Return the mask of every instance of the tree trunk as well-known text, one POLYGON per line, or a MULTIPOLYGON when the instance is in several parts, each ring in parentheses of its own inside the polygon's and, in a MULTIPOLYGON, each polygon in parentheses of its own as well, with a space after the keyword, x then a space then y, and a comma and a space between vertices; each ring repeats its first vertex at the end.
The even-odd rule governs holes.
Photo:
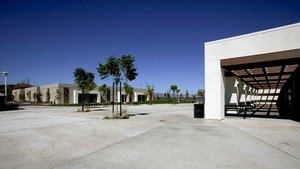
POLYGON ((113 81, 112 94, 112 117, 114 114, 114 83, 113 81))
POLYGON ((120 118, 122 115, 122 99, 121 86, 121 80, 120 82, 120 118))
POLYGON ((175 105, 175 91, 173 91, 173 102, 175 105))
POLYGON ((82 92, 82 105, 81 103, 82 107, 82 112, 84 112, 84 106, 85 98, 85 94, 83 90, 82 92))
MULTIPOLYGON (((116 93, 117 98, 118 96, 118 83, 116 82, 115 86, 116 84, 116 92, 115 90, 116 93)), ((118 104, 117 106, 118 101, 117 99, 116 107, 117 111, 116 110, 118 116, 119 111, 118 110, 118 104)))

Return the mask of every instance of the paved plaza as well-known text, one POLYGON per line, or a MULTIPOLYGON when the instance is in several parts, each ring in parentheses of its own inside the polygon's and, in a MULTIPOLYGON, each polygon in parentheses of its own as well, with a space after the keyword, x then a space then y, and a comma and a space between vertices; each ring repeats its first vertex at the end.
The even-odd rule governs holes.
POLYGON ((216 120, 197 119, 193 118, 193 104, 165 105, 150 105, 128 106, 123 107, 130 114, 137 114, 129 119, 119 120, 103 120, 104 115, 110 115, 111 107, 99 108, 92 109, 92 111, 83 113, 77 112, 77 107, 24 106, 22 110, 0 112, 0 169, 45 169, 49 168, 62 169, 70 168, 75 169, 182 169, 217 168, 250 169, 300 168, 300 123, 291 120, 273 119, 230 117, 220 121, 216 120))

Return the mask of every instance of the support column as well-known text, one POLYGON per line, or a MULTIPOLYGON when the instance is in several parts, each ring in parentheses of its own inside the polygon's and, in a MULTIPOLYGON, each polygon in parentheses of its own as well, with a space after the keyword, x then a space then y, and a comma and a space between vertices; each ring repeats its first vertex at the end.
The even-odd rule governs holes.
POLYGON ((134 92, 134 102, 138 102, 138 97, 137 92, 134 92))
POLYGON ((76 90, 73 90, 73 99, 74 97, 73 103, 76 104, 78 103, 78 95, 76 90))
POLYGON ((205 61, 205 109, 205 118, 210 119, 223 119, 224 117, 225 102, 225 98, 224 71, 220 66, 220 60, 208 60, 210 61, 205 61))

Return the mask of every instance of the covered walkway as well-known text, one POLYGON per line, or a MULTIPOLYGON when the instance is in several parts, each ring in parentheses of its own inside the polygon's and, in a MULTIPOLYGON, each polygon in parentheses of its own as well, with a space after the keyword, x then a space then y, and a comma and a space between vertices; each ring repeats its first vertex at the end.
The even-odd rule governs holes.
POLYGON ((262 31, 219 40, 205 43, 205 90, 206 94, 205 111, 205 118, 210 119, 221 119, 225 118, 225 114, 245 115, 250 116, 260 116, 271 117, 290 118, 300 121, 300 106, 297 106, 300 102, 300 23, 280 27, 262 31))
MULTIPOLYGON (((297 76, 297 72, 299 72, 300 56, 300 49, 292 50, 258 55, 221 60, 221 65, 224 70, 225 68, 225 112, 228 116, 234 114, 244 116, 246 112, 246 116, 251 116, 280 118, 290 118, 292 112, 288 112, 283 109, 278 109, 277 105, 283 104, 279 102, 285 102, 279 97, 286 97, 282 94, 284 86, 288 86, 297 76), (231 111, 234 107, 236 111, 231 111), (230 81, 234 81, 234 85, 232 86, 233 82, 230 81), (231 98, 236 96, 236 99, 231 98)), ((291 107, 296 106, 297 100, 298 99, 295 92, 289 92, 287 97, 290 97, 291 107)), ((294 84, 296 88, 298 84, 294 84)))

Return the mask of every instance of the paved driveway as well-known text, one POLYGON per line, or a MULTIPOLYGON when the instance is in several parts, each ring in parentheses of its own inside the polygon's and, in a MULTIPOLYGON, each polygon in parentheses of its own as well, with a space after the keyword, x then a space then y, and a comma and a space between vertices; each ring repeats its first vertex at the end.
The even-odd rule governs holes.
POLYGON ((104 168, 153 169, 212 168, 298 168, 300 164, 300 123, 288 120, 246 118, 227 118, 221 121, 215 120, 193 119, 193 104, 180 104, 178 105, 153 105, 129 106, 125 108, 129 114, 149 114, 134 116, 127 120, 102 120, 103 116, 110 114, 110 108, 98 108, 91 112, 85 113, 78 113, 74 107, 34 107, 26 106, 24 110, 0 112, 0 169, 19 168, 37 169, 46 168, 104 168))

